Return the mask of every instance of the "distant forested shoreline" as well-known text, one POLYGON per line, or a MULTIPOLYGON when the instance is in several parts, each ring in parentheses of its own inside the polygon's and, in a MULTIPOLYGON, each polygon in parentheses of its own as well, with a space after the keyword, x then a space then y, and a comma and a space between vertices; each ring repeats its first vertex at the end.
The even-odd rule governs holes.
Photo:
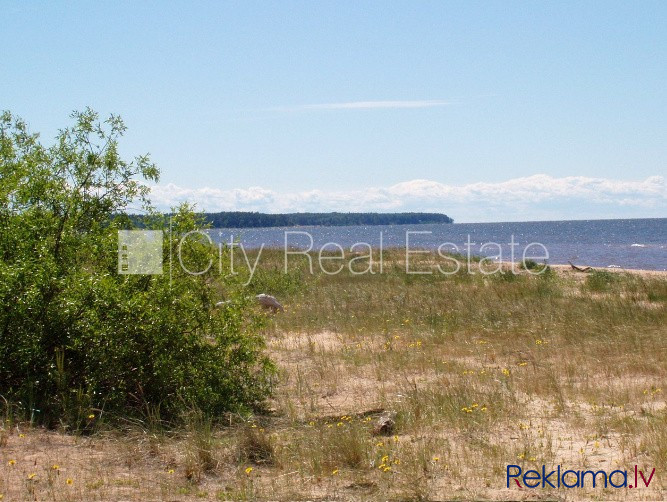
MULTIPOLYGON (((444 214, 438 213, 409 212, 403 213, 344 213, 340 212, 318 213, 285 213, 273 214, 254 212, 219 212, 215 213, 198 213, 204 218, 205 222, 215 228, 248 228, 271 227, 318 226, 373 225, 414 224, 453 223, 453 219, 444 214)), ((133 214, 132 219, 137 225, 142 226, 143 216, 133 214)))

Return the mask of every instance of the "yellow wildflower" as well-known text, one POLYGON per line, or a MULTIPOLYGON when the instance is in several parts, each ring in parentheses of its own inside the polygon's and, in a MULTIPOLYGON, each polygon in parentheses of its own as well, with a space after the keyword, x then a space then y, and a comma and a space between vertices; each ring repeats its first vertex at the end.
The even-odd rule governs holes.
POLYGON ((16 461, 14 459, 10 459, 8 462, 8 465, 11 466, 15 465, 16 461))
POLYGON ((73 483, 73 479, 71 478, 67 478, 66 480, 66 484, 68 485, 72 485, 73 483))
POLYGON ((248 475, 250 475, 253 470, 253 467, 248 467, 245 469, 245 473, 248 475))

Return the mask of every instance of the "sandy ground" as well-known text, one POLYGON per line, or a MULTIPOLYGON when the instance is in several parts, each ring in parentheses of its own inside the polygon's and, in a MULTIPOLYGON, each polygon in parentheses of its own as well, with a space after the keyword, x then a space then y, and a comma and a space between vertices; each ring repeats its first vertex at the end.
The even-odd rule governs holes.
MULTIPOLYGON (((185 438, 167 438, 136 430, 124 435, 114 433, 83 437, 7 423, 0 434, 0 500, 223 500, 255 497, 258 486, 264 500, 269 492, 281 499, 297 498, 354 500, 383 499, 383 479, 380 474, 361 478, 353 473, 325 477, 307 476, 278 466, 254 466, 250 474, 244 472, 248 465, 234 461, 234 447, 227 432, 219 432, 220 445, 215 468, 193 483, 184 472, 190 445, 185 438)), ((557 411, 552 402, 535 395, 518 394, 521 415, 500 421, 475 436, 468 431, 435 426, 429 430, 396 435, 392 440, 406 451, 425 451, 429 455, 424 474, 430 494, 446 494, 445 499, 544 500, 614 499, 619 500, 666 500, 665 473, 657 472, 651 488, 629 492, 533 491, 515 488, 507 489, 492 484, 475 466, 473 445, 478 443, 519 456, 516 462, 533 461, 524 455, 524 445, 548 444, 550 465, 581 465, 601 469, 625 468, 629 459, 644 467, 651 467, 625 436, 610 428, 604 435, 589 425, 598 415, 619 421, 637 416, 664 413, 666 404, 663 392, 648 395, 639 411, 620 408, 604 409, 605 403, 567 402, 567 417, 557 411)), ((382 411, 403 401, 406 382, 416 387, 448 381, 435 372, 414 370, 394 379, 363 370, 350 371, 341 355, 351 348, 372 352, 382 348, 382 339, 370 335, 362 348, 358 339, 326 330, 315 333, 285 333, 269 338, 269 351, 286 377, 273 402, 277 417, 266 422, 276 434, 290 434, 284 416, 290 414, 292 424, 303 420, 303 428, 311 421, 333 425, 347 415, 352 420, 375 420, 382 411)), ((524 353, 502 361, 465 356, 452 358, 447 364, 498 372, 505 366, 513 368, 527 360, 524 353)), ((603 384, 616 392, 652 388, 664 384, 643 377, 608 378, 603 384)), ((553 266, 559 274, 583 280, 587 274, 565 266, 553 266)), ((613 273, 626 272, 639 275, 667 277, 667 272, 603 269, 613 273)), ((400 475, 401 465, 396 465, 393 470, 400 475)), ((528 358, 527 364, 537 364, 528 358)))

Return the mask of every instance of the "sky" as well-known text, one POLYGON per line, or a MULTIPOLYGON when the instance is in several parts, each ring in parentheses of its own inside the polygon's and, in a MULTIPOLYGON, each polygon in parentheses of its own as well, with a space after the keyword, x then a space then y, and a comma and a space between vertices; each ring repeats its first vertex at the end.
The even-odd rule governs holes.
POLYGON ((129 128, 120 145, 125 157, 149 153, 162 172, 160 182, 153 187, 153 201, 163 210, 187 199, 202 210, 248 210, 270 212, 329 211, 430 211, 446 213, 458 222, 667 217, 667 2, 408 2, 404 1, 296 2, 0 2, 0 107, 23 117, 46 144, 70 121, 69 113, 89 106, 104 116, 120 114, 129 128))

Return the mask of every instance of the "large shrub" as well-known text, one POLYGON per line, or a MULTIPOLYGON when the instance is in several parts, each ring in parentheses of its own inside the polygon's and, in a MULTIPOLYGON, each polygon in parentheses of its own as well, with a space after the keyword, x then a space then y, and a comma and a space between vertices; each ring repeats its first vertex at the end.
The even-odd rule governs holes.
MULTIPOLYGON (((273 367, 263 354, 257 324, 232 276, 223 281, 208 274, 193 276, 176 267, 162 275, 120 275, 117 271, 117 230, 131 228, 130 219, 123 215, 130 205, 139 204, 152 215, 151 226, 162 229, 166 222, 151 210, 145 181, 157 181, 159 172, 146 155, 127 162, 120 158, 117 142, 125 130, 122 121, 114 115, 102 124, 92 110, 73 114, 74 125, 61 131, 51 147, 42 146, 37 135, 29 133, 25 123, 5 111, 0 118, 0 345, 0 395, 25 414, 42 423, 84 427, 90 424, 89 415, 119 417, 159 416, 163 420, 177 420, 183 410, 192 406, 212 415, 256 407, 267 394, 273 367), (231 301, 220 309, 212 308, 222 288, 231 301)), ((182 206, 171 219, 163 250, 165 258, 176 255, 178 238, 199 225, 190 207, 182 206)), ((213 247, 196 239, 187 239, 181 250, 184 261, 191 264, 219 260, 213 247)))

